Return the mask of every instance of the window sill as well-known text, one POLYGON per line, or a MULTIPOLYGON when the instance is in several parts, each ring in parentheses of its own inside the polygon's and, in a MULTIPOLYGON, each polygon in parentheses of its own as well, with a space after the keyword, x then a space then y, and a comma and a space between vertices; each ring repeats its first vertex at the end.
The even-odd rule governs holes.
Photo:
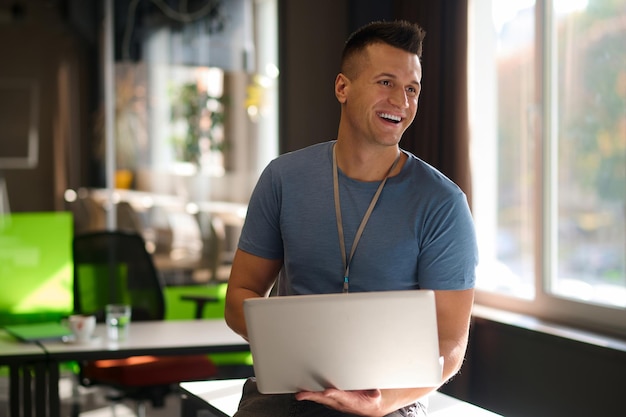
POLYGON ((532 316, 520 314, 475 304, 472 315, 475 317, 520 328, 575 341, 622 352, 626 352, 626 340, 621 339, 587 331, 556 324, 550 323, 532 316))

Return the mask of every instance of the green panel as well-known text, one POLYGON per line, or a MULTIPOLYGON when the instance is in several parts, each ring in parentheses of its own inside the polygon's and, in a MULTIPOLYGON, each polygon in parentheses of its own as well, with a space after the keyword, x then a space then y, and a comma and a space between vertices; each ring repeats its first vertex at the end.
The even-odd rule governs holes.
POLYGON ((73 220, 70 212, 32 212, 0 215, 0 321, 28 321, 32 318, 43 320, 71 313, 73 303, 72 290, 73 265, 71 248, 73 236, 73 220))

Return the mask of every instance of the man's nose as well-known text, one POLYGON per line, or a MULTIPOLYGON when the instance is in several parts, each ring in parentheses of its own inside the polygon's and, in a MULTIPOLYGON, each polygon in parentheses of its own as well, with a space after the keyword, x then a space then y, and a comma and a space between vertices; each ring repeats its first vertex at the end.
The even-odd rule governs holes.
POLYGON ((405 88, 395 88, 390 95, 389 99, 392 104, 400 108, 407 108, 409 100, 405 90, 403 89, 405 88))

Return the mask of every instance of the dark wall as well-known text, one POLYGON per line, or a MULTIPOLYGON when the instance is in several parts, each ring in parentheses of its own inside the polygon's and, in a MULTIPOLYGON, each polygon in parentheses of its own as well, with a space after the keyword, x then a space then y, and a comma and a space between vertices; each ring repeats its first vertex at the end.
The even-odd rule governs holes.
POLYGON ((291 1, 279 0, 279 65, 281 70, 280 77, 280 139, 279 148, 281 153, 301 148, 308 145, 336 138, 340 107, 334 95, 334 81, 339 69, 339 60, 344 41, 348 33, 348 0, 291 1))
MULTIPOLYGON (((90 123, 93 112, 93 83, 96 77, 90 64, 94 59, 95 26, 91 27, 93 32, 91 37, 86 36, 86 32, 77 27, 76 22, 93 22, 86 10, 79 7, 73 13, 58 3, 42 0, 24 2, 0 0, 0 58, 0 83, 10 86, 12 80, 32 83, 37 86, 38 100, 29 103, 37 108, 39 141, 38 164, 32 168, 9 168, 0 166, 0 174, 6 182, 10 208, 12 212, 64 210, 63 193, 68 187, 78 187, 81 178, 87 175, 84 161, 89 153, 82 141, 90 135, 90 123)), ((0 141, 24 141, 23 126, 29 126, 29 112, 15 111, 6 100, 7 94, 0 94, 0 120, 4 120, 0 141), (7 125, 19 126, 18 131, 12 131, 7 125)))
POLYGON ((475 317, 473 321, 467 359, 461 371, 442 391, 508 417, 621 416, 625 414, 624 402, 626 365, 626 352, 590 344, 555 335, 475 317))

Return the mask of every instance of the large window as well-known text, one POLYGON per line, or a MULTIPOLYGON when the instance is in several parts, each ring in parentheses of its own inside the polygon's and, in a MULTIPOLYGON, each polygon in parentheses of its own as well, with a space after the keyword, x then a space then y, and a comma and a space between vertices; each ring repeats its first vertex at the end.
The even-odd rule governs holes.
POLYGON ((473 203, 481 256, 477 286, 477 302, 533 314, 560 322, 626 335, 626 47, 626 0, 472 0, 470 4, 470 110, 472 141, 473 203))

